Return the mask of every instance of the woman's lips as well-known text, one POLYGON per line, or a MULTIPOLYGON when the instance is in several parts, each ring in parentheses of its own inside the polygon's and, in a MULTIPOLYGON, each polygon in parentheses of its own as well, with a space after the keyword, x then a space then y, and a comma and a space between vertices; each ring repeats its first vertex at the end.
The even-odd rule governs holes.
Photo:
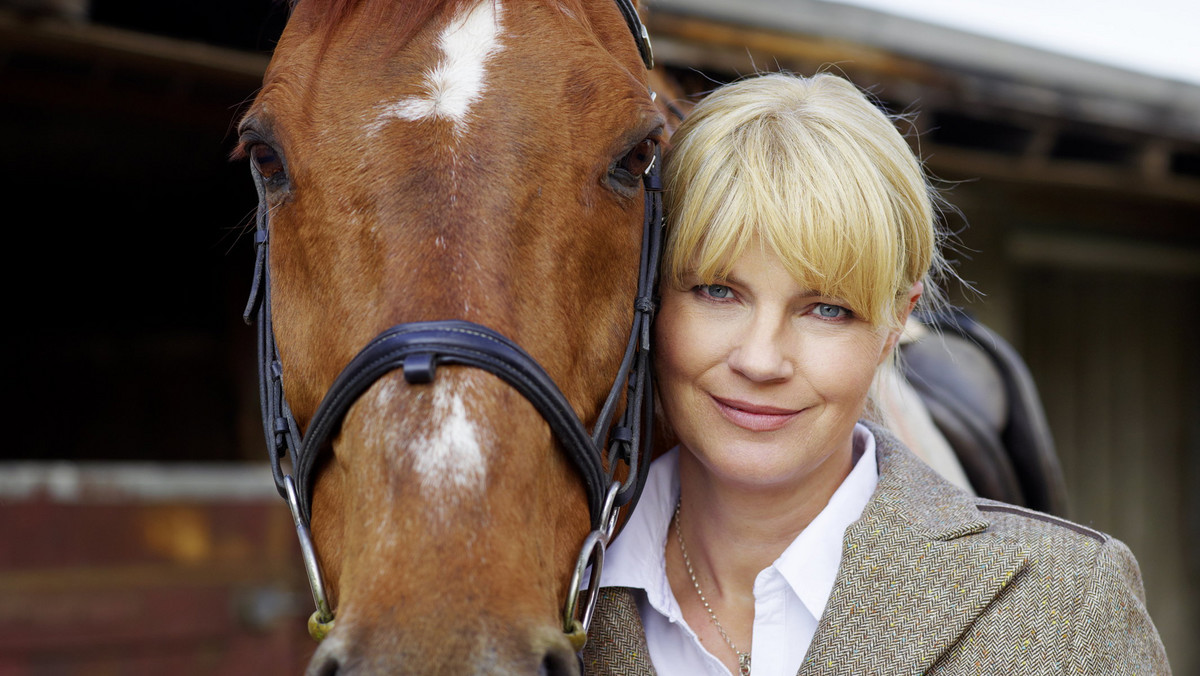
POLYGON ((782 428, 803 410, 788 409, 756 404, 712 396, 712 398, 718 409, 724 417, 738 427, 757 432, 772 431, 782 428))

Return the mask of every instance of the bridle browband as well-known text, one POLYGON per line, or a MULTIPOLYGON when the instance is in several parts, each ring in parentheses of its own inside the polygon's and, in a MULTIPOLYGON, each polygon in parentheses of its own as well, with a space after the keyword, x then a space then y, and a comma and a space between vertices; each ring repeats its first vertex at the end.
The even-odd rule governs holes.
MULTIPOLYGON (((292 512, 316 609, 309 621, 309 632, 319 640, 332 629, 334 620, 311 539, 312 485, 318 458, 336 436, 351 405, 380 378, 400 368, 407 383, 416 385, 432 383, 439 365, 471 366, 494 374, 525 397, 542 416, 583 480, 592 526, 576 562, 564 608, 564 629, 577 650, 582 648, 598 594, 590 593, 580 618, 576 607, 584 572, 590 566, 590 589, 597 590, 606 547, 614 532, 620 507, 634 507, 645 483, 653 417, 650 332, 655 306, 655 288, 662 236, 661 154, 659 150, 643 176, 645 202, 640 264, 632 327, 617 375, 590 433, 548 373, 517 344, 490 328, 461 319, 402 323, 385 330, 368 343, 339 374, 319 405, 306 430, 302 433, 284 395, 282 367, 272 324, 269 255, 269 214, 263 185, 255 174, 259 200, 256 219, 254 279, 243 319, 257 324, 260 406, 273 477, 278 490, 292 512), (624 394, 625 407, 615 425, 612 421, 624 394), (622 463, 629 469, 623 482, 615 478, 622 463), (284 473, 283 460, 288 460, 293 474, 284 473)), ((654 67, 647 32, 630 0, 615 0, 636 42, 646 69, 654 67)))

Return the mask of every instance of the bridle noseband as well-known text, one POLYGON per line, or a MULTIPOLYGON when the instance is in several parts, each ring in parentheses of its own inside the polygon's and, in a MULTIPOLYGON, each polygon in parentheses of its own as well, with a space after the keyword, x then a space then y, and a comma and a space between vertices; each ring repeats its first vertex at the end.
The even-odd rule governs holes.
MULTIPOLYGON (((614 532, 620 507, 634 507, 645 482, 652 431, 651 336, 662 229, 661 154, 658 150, 643 177, 645 201, 640 267, 631 331, 616 378, 590 433, 547 372, 517 344, 490 328, 464 320, 423 321, 399 324, 380 333, 349 362, 329 389, 305 431, 301 432, 284 396, 282 367, 272 325, 269 256, 269 214, 263 186, 255 175, 259 199, 255 233, 256 257, 253 285, 244 314, 246 322, 257 322, 260 405, 273 476, 278 490, 291 509, 316 609, 309 621, 309 632, 319 640, 332 629, 334 620, 310 535, 313 475, 318 457, 340 430, 343 419, 354 402, 381 377, 400 368, 409 385, 432 383, 439 365, 471 366, 494 374, 530 401, 546 422, 582 478, 586 490, 592 530, 585 539, 572 576, 565 605, 563 628, 577 650, 582 649, 595 605, 605 549, 614 532), (590 565, 590 590, 581 618, 577 608, 582 576, 590 565), (615 478, 622 463, 629 469, 624 482, 615 478), (616 424, 612 422, 623 394, 625 406, 616 424), (289 461, 293 474, 285 474, 283 459, 289 461)), ((654 67, 647 32, 630 0, 615 0, 636 41, 646 68, 654 67)))

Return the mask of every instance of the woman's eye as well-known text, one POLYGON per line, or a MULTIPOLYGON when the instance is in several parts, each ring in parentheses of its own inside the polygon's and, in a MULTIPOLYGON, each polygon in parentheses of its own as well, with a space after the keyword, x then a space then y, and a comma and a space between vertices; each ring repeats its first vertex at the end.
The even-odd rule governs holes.
POLYGON ((267 182, 284 177, 284 167, 282 161, 276 152, 269 146, 263 143, 256 143, 249 150, 251 161, 257 171, 267 182))
POLYGON ((728 286, 716 284, 700 285, 698 289, 705 295, 715 299, 726 299, 734 297, 732 291, 728 286))
POLYGON ((851 316, 851 312, 847 309, 837 305, 826 303, 819 303, 814 308, 814 313, 819 317, 823 319, 843 319, 851 316))

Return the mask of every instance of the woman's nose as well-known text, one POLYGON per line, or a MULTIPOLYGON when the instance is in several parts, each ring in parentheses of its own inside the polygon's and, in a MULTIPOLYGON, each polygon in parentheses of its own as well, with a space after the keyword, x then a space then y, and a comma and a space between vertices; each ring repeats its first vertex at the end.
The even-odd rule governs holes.
POLYGON ((755 382, 766 382, 790 378, 794 372, 794 361, 785 347, 783 337, 778 329, 767 322, 757 321, 747 327, 729 354, 728 363, 734 371, 755 382))

